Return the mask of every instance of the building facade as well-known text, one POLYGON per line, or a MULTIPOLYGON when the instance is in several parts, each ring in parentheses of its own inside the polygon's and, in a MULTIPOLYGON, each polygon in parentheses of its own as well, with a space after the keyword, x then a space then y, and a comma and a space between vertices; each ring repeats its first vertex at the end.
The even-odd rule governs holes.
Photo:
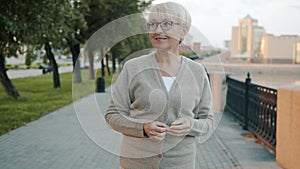
POLYGON ((246 60, 250 62, 265 63, 300 63, 300 37, 297 35, 287 35, 275 36, 271 34, 267 34, 264 28, 258 25, 258 20, 254 19, 249 15, 244 18, 239 20, 239 25, 232 27, 231 52, 231 59, 241 59, 246 60))
POLYGON ((234 26, 236 27, 232 27, 232 34, 230 47, 231 55, 232 58, 237 57, 239 56, 238 51, 238 27, 234 26))
POLYGON ((224 40, 223 45, 226 50, 230 50, 231 48, 231 41, 229 40, 224 40))
POLYGON ((300 41, 299 43, 295 43, 293 46, 293 56, 295 63, 300 64, 300 41))
POLYGON ((265 29, 263 27, 259 26, 258 27, 258 22, 255 18, 254 20, 250 15, 247 15, 246 17, 240 20, 239 19, 239 23, 238 27, 233 27, 232 30, 231 51, 231 57, 234 58, 241 58, 249 60, 251 60, 255 59, 259 57, 260 49, 260 45, 261 39, 266 33, 265 29))
POLYGON ((300 36, 294 35, 287 35, 275 36, 271 34, 269 34, 262 37, 260 49, 260 62, 267 63, 299 63, 300 38, 300 36))

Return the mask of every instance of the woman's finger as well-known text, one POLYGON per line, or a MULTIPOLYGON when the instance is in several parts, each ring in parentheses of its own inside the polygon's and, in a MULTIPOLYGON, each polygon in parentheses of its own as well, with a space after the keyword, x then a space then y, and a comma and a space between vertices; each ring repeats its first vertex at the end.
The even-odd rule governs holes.
POLYGON ((160 133, 154 136, 148 137, 151 139, 155 141, 162 141, 165 137, 166 133, 160 133))
POLYGON ((190 121, 188 119, 184 118, 181 118, 177 120, 172 123, 170 128, 168 129, 168 133, 175 136, 184 136, 188 134, 190 130, 190 121))
POLYGON ((167 131, 167 129, 165 128, 160 127, 156 127, 156 129, 155 127, 153 131, 158 133, 162 133, 167 131))

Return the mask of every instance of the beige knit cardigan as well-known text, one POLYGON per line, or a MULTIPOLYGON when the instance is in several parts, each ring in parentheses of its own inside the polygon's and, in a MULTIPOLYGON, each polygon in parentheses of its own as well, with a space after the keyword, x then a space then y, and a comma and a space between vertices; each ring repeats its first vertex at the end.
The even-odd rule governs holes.
POLYGON ((212 99, 209 81, 203 66, 187 58, 182 56, 182 62, 173 84, 168 92, 165 86, 155 58, 155 53, 138 57, 130 60, 125 63, 124 67, 112 89, 112 99, 105 116, 106 121, 111 128, 122 133, 123 137, 120 155, 120 166, 126 169, 178 169, 184 168, 193 169, 195 166, 196 147, 195 149, 195 136, 205 136, 213 131, 214 125, 214 119, 212 107, 212 99), (144 135, 143 124, 148 121, 156 120, 164 123, 169 124, 180 117, 187 117, 191 122, 191 129, 188 135, 183 137, 177 137, 167 134, 163 142, 156 142, 151 140, 144 135))

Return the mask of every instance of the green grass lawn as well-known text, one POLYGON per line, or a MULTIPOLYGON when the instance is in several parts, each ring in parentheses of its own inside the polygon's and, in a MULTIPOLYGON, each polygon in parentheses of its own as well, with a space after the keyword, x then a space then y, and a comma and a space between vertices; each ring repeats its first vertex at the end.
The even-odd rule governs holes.
MULTIPOLYGON (((53 85, 52 74, 43 75, 32 77, 20 78, 16 79, 12 79, 12 81, 19 93, 21 97, 17 100, 7 95, 2 86, 0 88, 0 135, 24 125, 28 123, 41 117, 46 114, 69 104, 72 103, 73 99, 78 99, 89 94, 93 93, 95 90, 95 80, 88 80, 88 70, 82 71, 83 82, 79 84, 72 84, 72 73, 66 73, 60 74, 61 88, 54 89, 53 85)), ((110 77, 106 77, 106 86, 110 85, 110 77)))

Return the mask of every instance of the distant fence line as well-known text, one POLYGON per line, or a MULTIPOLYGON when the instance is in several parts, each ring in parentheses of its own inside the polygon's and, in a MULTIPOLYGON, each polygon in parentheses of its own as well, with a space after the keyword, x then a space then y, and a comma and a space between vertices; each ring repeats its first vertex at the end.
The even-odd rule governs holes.
POLYGON ((250 75, 249 72, 245 81, 245 82, 234 79, 228 76, 226 77, 227 87, 227 94, 226 99, 225 112, 229 112, 233 114, 244 128, 255 134, 257 138, 261 141, 275 153, 276 153, 276 126, 277 104, 277 90, 270 88, 251 83, 250 75))

